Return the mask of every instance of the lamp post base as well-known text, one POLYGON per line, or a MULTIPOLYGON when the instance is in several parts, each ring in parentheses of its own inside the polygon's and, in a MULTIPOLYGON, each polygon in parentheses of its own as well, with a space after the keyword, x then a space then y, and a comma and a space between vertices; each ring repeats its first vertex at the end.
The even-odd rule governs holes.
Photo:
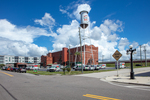
POLYGON ((134 76, 134 72, 130 72, 130 79, 135 79, 134 76))

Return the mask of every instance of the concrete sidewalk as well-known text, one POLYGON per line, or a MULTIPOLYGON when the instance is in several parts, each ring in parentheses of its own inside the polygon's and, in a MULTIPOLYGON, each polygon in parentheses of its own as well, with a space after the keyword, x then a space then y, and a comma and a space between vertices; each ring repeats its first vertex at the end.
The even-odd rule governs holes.
POLYGON ((148 71, 144 71, 136 72, 135 75, 135 79, 130 79, 130 77, 129 73, 127 74, 119 74, 118 78, 116 75, 112 76, 107 76, 109 77, 103 78, 107 81, 116 82, 125 83, 132 84, 143 85, 150 86, 150 75, 147 77, 140 76, 136 76, 136 74, 147 73, 145 72, 150 72, 150 70, 146 70, 148 71))

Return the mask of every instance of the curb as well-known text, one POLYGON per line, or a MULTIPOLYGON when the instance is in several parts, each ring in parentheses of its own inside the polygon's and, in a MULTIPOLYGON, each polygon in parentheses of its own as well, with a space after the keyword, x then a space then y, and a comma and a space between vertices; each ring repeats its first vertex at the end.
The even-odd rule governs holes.
MULTIPOLYGON (((136 83, 124 82, 113 81, 109 81, 109 82, 122 83, 127 84, 140 85, 146 86, 150 86, 150 84, 146 84, 136 83)), ((108 80, 107 79, 107 81, 108 81, 108 80)))

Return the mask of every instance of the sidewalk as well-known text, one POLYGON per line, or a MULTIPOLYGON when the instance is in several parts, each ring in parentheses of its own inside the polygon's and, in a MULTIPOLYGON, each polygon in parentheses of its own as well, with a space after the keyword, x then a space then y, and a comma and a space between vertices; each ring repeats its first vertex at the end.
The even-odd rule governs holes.
POLYGON ((119 74, 118 78, 116 75, 112 76, 107 76, 109 77, 103 78, 107 81, 115 82, 124 83, 132 84, 143 85, 150 86, 150 75, 145 77, 146 76, 142 77, 144 76, 135 76, 138 74, 147 73, 145 72, 150 72, 150 70, 146 70, 148 71, 142 71, 134 73, 135 77, 135 79, 130 79, 130 77, 129 73, 127 74, 119 74))

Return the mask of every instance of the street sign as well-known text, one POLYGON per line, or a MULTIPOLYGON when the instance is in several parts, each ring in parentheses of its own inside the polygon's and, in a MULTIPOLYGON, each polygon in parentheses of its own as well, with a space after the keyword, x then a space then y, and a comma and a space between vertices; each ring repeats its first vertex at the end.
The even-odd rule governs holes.
POLYGON ((122 55, 117 49, 114 54, 112 56, 118 61, 122 55))

